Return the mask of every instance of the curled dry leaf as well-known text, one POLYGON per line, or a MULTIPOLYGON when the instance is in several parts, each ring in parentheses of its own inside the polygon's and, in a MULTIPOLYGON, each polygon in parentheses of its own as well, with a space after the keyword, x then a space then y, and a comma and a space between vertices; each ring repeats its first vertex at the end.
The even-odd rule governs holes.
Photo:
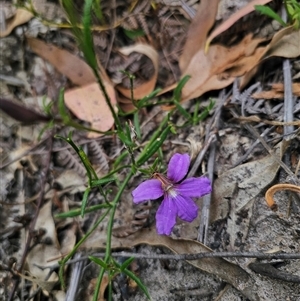
POLYGON ((252 69, 253 62, 260 58, 263 50, 257 47, 264 39, 252 39, 252 35, 248 35, 239 44, 229 48, 219 45, 212 45, 206 55, 203 47, 192 57, 188 66, 182 76, 190 75, 191 79, 187 82, 182 91, 182 101, 188 100, 199 96, 208 91, 213 90, 220 89, 225 87, 232 83, 237 76, 241 76, 252 69))
POLYGON ((265 198, 268 205, 273 211, 277 211, 278 207, 274 200, 274 196, 276 192, 284 190, 287 190, 295 192, 300 193, 300 186, 299 186, 292 184, 276 184, 278 185, 274 185, 267 190, 265 194, 265 198))
POLYGON ((235 13, 231 16, 214 30, 212 32, 208 37, 206 41, 205 48, 206 53, 207 51, 209 46, 212 40, 217 36, 228 29, 240 19, 246 15, 250 13, 255 10, 255 5, 263 5, 269 2, 271 2, 271 0, 254 0, 249 3, 244 7, 235 13))
MULTIPOLYGON (((152 77, 146 82, 140 85, 133 89, 133 95, 134 99, 140 99, 144 97, 154 90, 157 79, 158 73, 158 61, 159 57, 157 52, 152 46, 143 44, 137 44, 128 47, 124 47, 118 50, 124 55, 129 55, 133 52, 136 52, 141 53, 149 57, 152 62, 154 66, 154 73, 152 77)), ((119 92, 129 99, 131 99, 131 90, 123 87, 119 85, 115 86, 119 92)))
MULTIPOLYGON (((215 15, 211 12, 207 17, 203 17, 208 1, 200 2, 199 10, 190 27, 188 35, 189 38, 186 43, 180 61, 180 65, 182 76, 188 75, 192 76, 182 90, 182 101, 188 100, 200 96, 207 91, 219 89, 223 88, 231 84, 236 77, 243 77, 240 86, 243 87, 250 79, 254 75, 255 68, 263 59, 271 56, 296 57, 300 55, 300 30, 296 31, 291 27, 285 28, 275 34, 268 46, 260 46, 260 43, 266 41, 266 39, 254 39, 251 34, 247 36, 238 44, 228 48, 220 45, 213 45, 207 49, 207 46, 213 38, 227 29, 243 16, 254 10, 254 5, 263 4, 270 2, 269 0, 255 0, 233 15, 212 33, 207 39, 206 44, 204 40, 213 23, 215 15), (199 20, 199 16, 204 18, 199 20), (195 37, 193 41, 191 37, 195 37)), ((215 4, 213 0, 211 8, 215 9, 215 4)))
POLYGON ((267 48, 267 50, 264 54, 264 58, 273 57, 271 56, 276 56, 288 58, 294 58, 300 56, 300 29, 296 30, 291 26, 292 27, 287 27, 283 29, 276 34, 274 36, 267 48))
POLYGON ((33 14, 23 9, 17 9, 15 14, 6 24, 6 29, 2 31, 1 29, 0 34, 0 38, 8 36, 11 33, 14 28, 27 22, 32 18, 33 18, 33 14))
MULTIPOLYGON (((68 108, 74 113, 74 115, 80 119, 91 123, 91 128, 101 131, 106 131, 110 129, 114 124, 114 120, 110 110, 106 103, 102 91, 97 83, 92 83, 87 85, 86 85, 79 88, 71 89, 65 92, 65 103, 68 108)), ((105 87, 108 95, 112 104, 115 105, 116 101, 115 92, 113 87, 110 83, 104 82, 105 87)), ((93 138, 101 136, 101 134, 93 132, 89 132, 88 135, 89 138, 93 138)))
MULTIPOLYGON (((258 45, 265 39, 253 39, 252 35, 248 35, 238 44, 231 47, 225 47, 221 45, 214 45, 209 48, 207 53, 205 53, 205 41, 209 31, 214 23, 219 1, 201 1, 197 14, 190 27, 187 40, 182 54, 180 58, 180 68, 183 76, 190 75, 191 79, 187 82, 182 91, 182 101, 188 100, 199 96, 208 91, 213 90, 220 89, 225 87, 232 83, 237 76, 242 76, 253 68, 253 64, 259 61, 262 56, 265 48, 258 45)), ((233 17, 219 33, 230 27, 235 21, 238 15, 239 17, 254 9, 249 6, 237 15, 233 17)))
POLYGON ((252 62, 252 65, 248 72, 241 78, 240 83, 240 89, 242 89, 251 79, 257 70, 257 65, 265 59, 269 58, 273 56, 279 56, 289 58, 294 58, 300 55, 300 30, 296 30, 291 26, 284 28, 275 34, 269 44, 267 45, 256 59, 256 60, 252 62))

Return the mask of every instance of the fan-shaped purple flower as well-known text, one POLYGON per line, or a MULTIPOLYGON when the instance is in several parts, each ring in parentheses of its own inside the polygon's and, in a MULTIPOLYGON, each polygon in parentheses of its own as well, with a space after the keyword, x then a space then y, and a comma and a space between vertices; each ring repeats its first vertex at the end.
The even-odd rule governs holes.
POLYGON ((169 236, 176 222, 176 218, 177 216, 183 220, 191 223, 198 216, 198 208, 192 198, 196 197, 200 197, 211 192, 212 189, 210 180, 205 177, 192 177, 181 181, 187 174, 190 163, 190 158, 188 154, 181 154, 177 153, 172 156, 168 165, 167 177, 159 173, 153 174, 153 179, 147 180, 139 185, 132 193, 133 198, 133 202, 137 204, 145 201, 158 199, 163 196, 163 200, 156 214, 156 226, 158 234, 167 235, 169 236))

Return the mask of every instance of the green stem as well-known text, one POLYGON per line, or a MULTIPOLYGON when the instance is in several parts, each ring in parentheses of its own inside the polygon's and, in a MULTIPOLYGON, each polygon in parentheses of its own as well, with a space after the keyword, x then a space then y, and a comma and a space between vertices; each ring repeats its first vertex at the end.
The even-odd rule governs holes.
MULTIPOLYGON (((114 220, 114 216, 116 211, 117 205, 120 199, 122 194, 131 178, 134 174, 135 173, 131 170, 125 179, 119 190, 112 203, 112 207, 110 213, 110 215, 107 227, 107 242, 105 255, 104 262, 107 263, 109 262, 111 254, 111 244, 112 232, 114 220)), ((105 270, 101 268, 97 281, 97 282, 95 290, 93 297, 93 301, 97 301, 100 289, 100 287, 105 270)))
POLYGON ((62 287, 65 287, 65 284, 63 278, 64 267, 67 261, 75 254, 77 250, 81 245, 92 233, 104 219, 111 209, 110 207, 99 219, 91 229, 89 232, 87 232, 75 246, 72 250, 60 263, 59 276, 61 283, 62 287))

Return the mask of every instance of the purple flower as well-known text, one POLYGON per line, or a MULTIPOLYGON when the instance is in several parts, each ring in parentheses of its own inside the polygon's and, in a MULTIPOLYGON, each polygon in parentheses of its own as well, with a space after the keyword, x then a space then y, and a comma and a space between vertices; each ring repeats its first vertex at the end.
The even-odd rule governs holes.
POLYGON ((180 183, 179 183, 187 174, 190 163, 190 158, 188 154, 181 154, 177 153, 172 156, 168 165, 167 177, 159 173, 153 174, 153 179, 147 180, 139 185, 132 193, 134 203, 138 204, 145 201, 157 199, 163 196, 163 200, 156 214, 156 226, 158 234, 170 235, 171 232, 176 222, 176 217, 179 216, 183 221, 191 222, 198 216, 198 207, 192 199, 194 197, 200 197, 211 192, 211 183, 209 179, 204 177, 196 178, 194 177, 186 179, 180 183))

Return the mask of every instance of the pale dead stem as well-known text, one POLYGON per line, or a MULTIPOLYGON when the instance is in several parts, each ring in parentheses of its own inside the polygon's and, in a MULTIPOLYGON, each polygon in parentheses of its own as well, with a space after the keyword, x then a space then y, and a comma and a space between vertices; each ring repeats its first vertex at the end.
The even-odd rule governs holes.
POLYGON ((292 184, 276 184, 268 189, 265 194, 265 198, 268 205, 273 211, 276 211, 278 207, 274 200, 274 194, 279 191, 286 190, 292 191, 300 193, 300 186, 292 184))

